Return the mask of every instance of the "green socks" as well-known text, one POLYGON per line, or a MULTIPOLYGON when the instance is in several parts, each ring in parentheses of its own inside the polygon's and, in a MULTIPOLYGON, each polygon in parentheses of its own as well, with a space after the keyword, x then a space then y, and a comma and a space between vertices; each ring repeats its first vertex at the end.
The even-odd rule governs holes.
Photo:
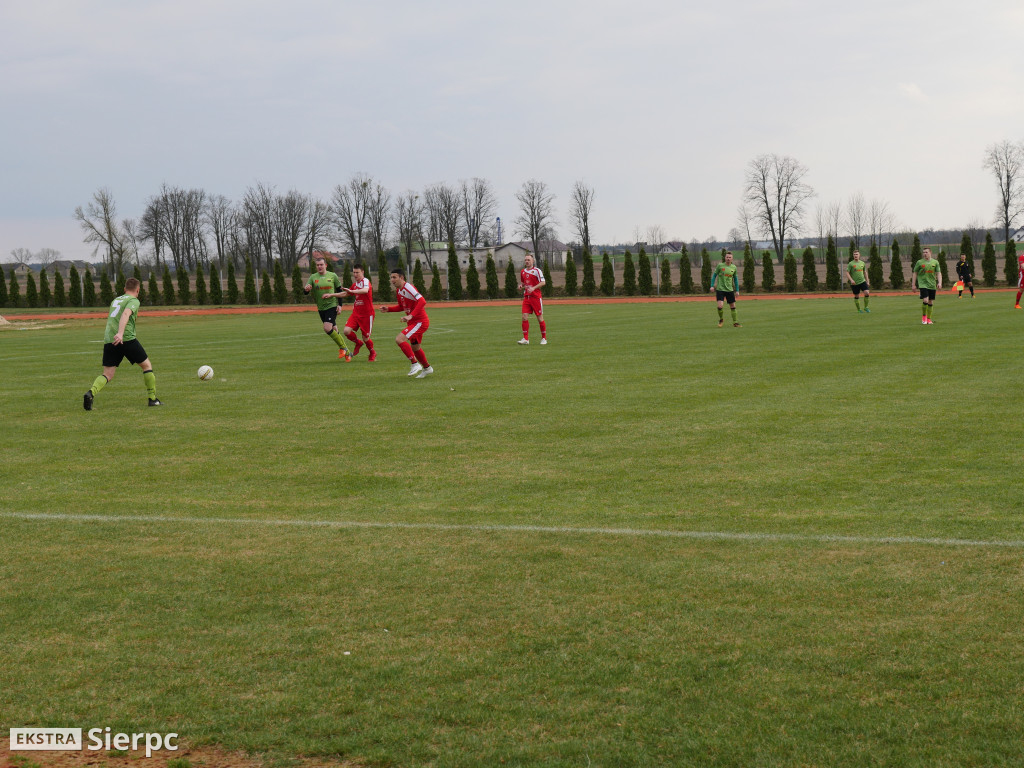
POLYGON ((926 314, 929 319, 931 319, 932 315, 933 306, 932 304, 928 304, 926 310, 926 314))
POLYGON ((735 308, 731 308, 731 313, 732 319, 734 323, 738 322, 737 317, 737 311, 735 308))
MULTIPOLYGON (((860 299, 855 297, 854 302, 856 307, 859 312, 860 310, 860 299)), ((866 298, 865 301, 866 303, 866 298)))
POLYGON ((864 299, 864 308, 868 310, 869 300, 869 296, 865 296, 864 299))
POLYGON ((718 307, 717 309, 720 321, 724 320, 724 311, 722 307, 718 307))
POLYGON ((329 335, 331 339, 333 339, 338 346, 340 348, 344 347, 344 343, 340 334, 338 330, 333 330, 329 335))
POLYGON ((94 396, 97 395, 108 382, 105 376, 99 375, 94 381, 90 389, 90 390, 94 396))
POLYGON ((149 400, 156 400, 155 380, 156 382, 155 373, 151 370, 143 373, 143 378, 149 400))

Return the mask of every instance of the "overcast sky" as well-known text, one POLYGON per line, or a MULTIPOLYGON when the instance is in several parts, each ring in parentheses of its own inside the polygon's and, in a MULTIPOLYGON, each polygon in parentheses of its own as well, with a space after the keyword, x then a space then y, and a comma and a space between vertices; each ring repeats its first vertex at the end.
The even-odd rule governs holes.
POLYGON ((256 181, 323 197, 356 172, 367 172, 394 193, 477 176, 489 179, 498 193, 503 222, 516 218, 514 192, 530 177, 545 181, 554 193, 560 237, 573 240, 567 214, 571 184, 581 178, 596 189, 592 228, 594 242, 631 241, 635 226, 660 225, 671 238, 725 237, 735 225, 746 163, 762 152, 791 155, 807 166, 818 201, 846 200, 854 192, 887 201, 906 228, 959 227, 973 220, 993 221, 997 197, 994 182, 981 166, 985 146, 1004 139, 1024 139, 1024 3, 1005 0, 814 2, 799 0, 686 0, 463 2, 176 0, 172 2, 36 0, 0 3, 0 262, 15 248, 57 248, 68 258, 90 258, 71 213, 102 186, 113 191, 120 218, 137 217, 163 182, 238 198, 256 181))

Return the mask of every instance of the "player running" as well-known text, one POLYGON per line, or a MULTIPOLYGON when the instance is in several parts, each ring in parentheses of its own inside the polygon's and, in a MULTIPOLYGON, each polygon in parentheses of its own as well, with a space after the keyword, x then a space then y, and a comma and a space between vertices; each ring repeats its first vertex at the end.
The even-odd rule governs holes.
POLYGON ((858 313, 865 312, 870 314, 869 303, 869 299, 870 293, 865 274, 867 266, 865 262, 861 260, 861 255, 859 251, 855 249, 852 260, 848 264, 847 275, 854 297, 854 302, 858 313), (859 297, 862 292, 864 296, 864 309, 861 310, 859 297))
POLYGON ((390 272, 390 281, 396 292, 398 304, 394 306, 382 306, 378 309, 383 312, 404 312, 403 320, 407 325, 396 337, 395 341, 412 365, 408 375, 423 378, 434 372, 427 360, 421 346, 422 337, 429 327, 429 320, 425 311, 426 301, 412 283, 406 281, 404 270, 397 267, 390 272))
POLYGON ((123 359, 127 358, 131 364, 139 366, 143 373, 143 380, 147 393, 149 406, 162 406, 161 401, 156 397, 155 376, 152 366, 144 349, 136 337, 135 322, 140 304, 139 298, 140 281, 133 277, 125 281, 125 294, 115 299, 111 303, 104 334, 104 345, 102 353, 102 374, 95 379, 90 389, 84 394, 83 406, 86 411, 92 411, 94 398, 114 376, 118 367, 123 359))
POLYGON ((343 335, 355 344, 350 357, 356 357, 364 343, 369 353, 368 362, 374 362, 377 356, 371 336, 375 312, 372 302, 372 286, 370 280, 365 277, 365 270, 362 264, 358 263, 352 266, 354 283, 350 288, 344 288, 341 293, 333 294, 342 299, 346 294, 354 297, 354 307, 345 325, 343 335), (356 333, 357 329, 362 333, 362 340, 357 339, 356 333))
POLYGON ((724 254, 724 261, 718 264, 713 274, 710 289, 716 291, 717 309, 719 318, 718 327, 722 327, 724 322, 724 304, 727 300, 729 304, 734 327, 742 327, 738 320, 735 303, 738 292, 737 276, 737 268, 733 261, 733 255, 730 251, 724 254))
POLYGON ((336 322, 338 307, 338 295, 343 296, 341 282, 338 276, 333 272, 328 272, 326 265, 326 259, 322 256, 317 256, 315 260, 316 272, 311 274, 304 287, 304 293, 309 294, 313 290, 324 332, 339 346, 338 358, 347 362, 351 361, 351 357, 339 332, 336 322))
POLYGON ((1016 309, 1021 309, 1020 300, 1023 293, 1024 295, 1024 254, 1021 254, 1018 258, 1018 292, 1016 297, 1015 306, 1016 309))
POLYGON ((536 268, 533 254, 527 253, 524 259, 524 267, 520 274, 520 288, 523 292, 522 313, 522 325, 523 337, 517 343, 521 345, 529 345, 529 315, 535 313, 542 336, 540 344, 547 345, 546 324, 543 318, 543 306, 541 288, 546 283, 542 270, 536 268))
POLYGON ((941 291, 941 276, 939 262, 932 257, 930 248, 924 248, 922 252, 922 258, 913 266, 912 288, 916 285, 919 289, 923 307, 922 324, 928 325, 933 324, 931 316, 937 289, 941 291))
POLYGON ((958 298, 962 298, 963 288, 968 286, 972 299, 974 296, 973 277, 970 265, 965 254, 961 253, 958 261, 956 264, 956 270, 960 284, 957 286, 958 290, 958 298))

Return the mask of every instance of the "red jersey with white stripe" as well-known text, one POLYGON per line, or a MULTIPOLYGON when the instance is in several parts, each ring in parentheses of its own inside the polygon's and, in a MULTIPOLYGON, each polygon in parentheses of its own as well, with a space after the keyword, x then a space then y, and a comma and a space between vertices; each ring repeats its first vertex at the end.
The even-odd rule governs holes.
POLYGON ((356 290, 367 289, 366 294, 353 294, 354 301, 353 314, 361 317, 371 317, 375 316, 375 312, 372 299, 372 286, 370 280, 366 277, 354 283, 349 290, 356 290))
POLYGON ((539 295, 538 291, 526 291, 525 288, 532 286, 536 287, 545 283, 545 279, 542 270, 536 267, 528 269, 522 269, 520 277, 520 282, 524 287, 524 296, 539 295))
POLYGON ((389 312, 394 312, 401 311, 411 315, 411 322, 424 321, 429 321, 425 309, 425 299, 415 287, 412 283, 407 281, 402 288, 398 289, 397 296, 398 305, 387 308, 389 312))

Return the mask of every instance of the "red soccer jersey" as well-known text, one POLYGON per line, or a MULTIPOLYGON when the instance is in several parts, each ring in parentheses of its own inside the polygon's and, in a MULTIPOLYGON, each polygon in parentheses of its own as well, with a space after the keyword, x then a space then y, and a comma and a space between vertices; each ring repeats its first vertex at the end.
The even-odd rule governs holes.
POLYGON ((1020 270, 1024 270, 1024 254, 1022 254, 1018 256, 1018 269, 1020 270))
POLYGON ((363 279, 354 283, 350 288, 351 290, 368 289, 365 294, 357 294, 353 295, 354 302, 353 313, 360 317, 371 317, 375 316, 375 312, 372 299, 372 286, 370 280, 365 277, 363 279))
POLYGON ((545 282, 542 270, 536 267, 528 269, 522 269, 520 277, 521 284, 524 286, 524 296, 539 295, 536 290, 529 292, 525 290, 526 287, 533 286, 539 286, 545 282))
POLYGON ((388 307, 389 312, 401 311, 410 315, 412 321, 428 321, 427 315, 425 311, 425 300, 419 292, 411 282, 406 282, 402 288, 398 290, 397 296, 398 306, 388 307))

